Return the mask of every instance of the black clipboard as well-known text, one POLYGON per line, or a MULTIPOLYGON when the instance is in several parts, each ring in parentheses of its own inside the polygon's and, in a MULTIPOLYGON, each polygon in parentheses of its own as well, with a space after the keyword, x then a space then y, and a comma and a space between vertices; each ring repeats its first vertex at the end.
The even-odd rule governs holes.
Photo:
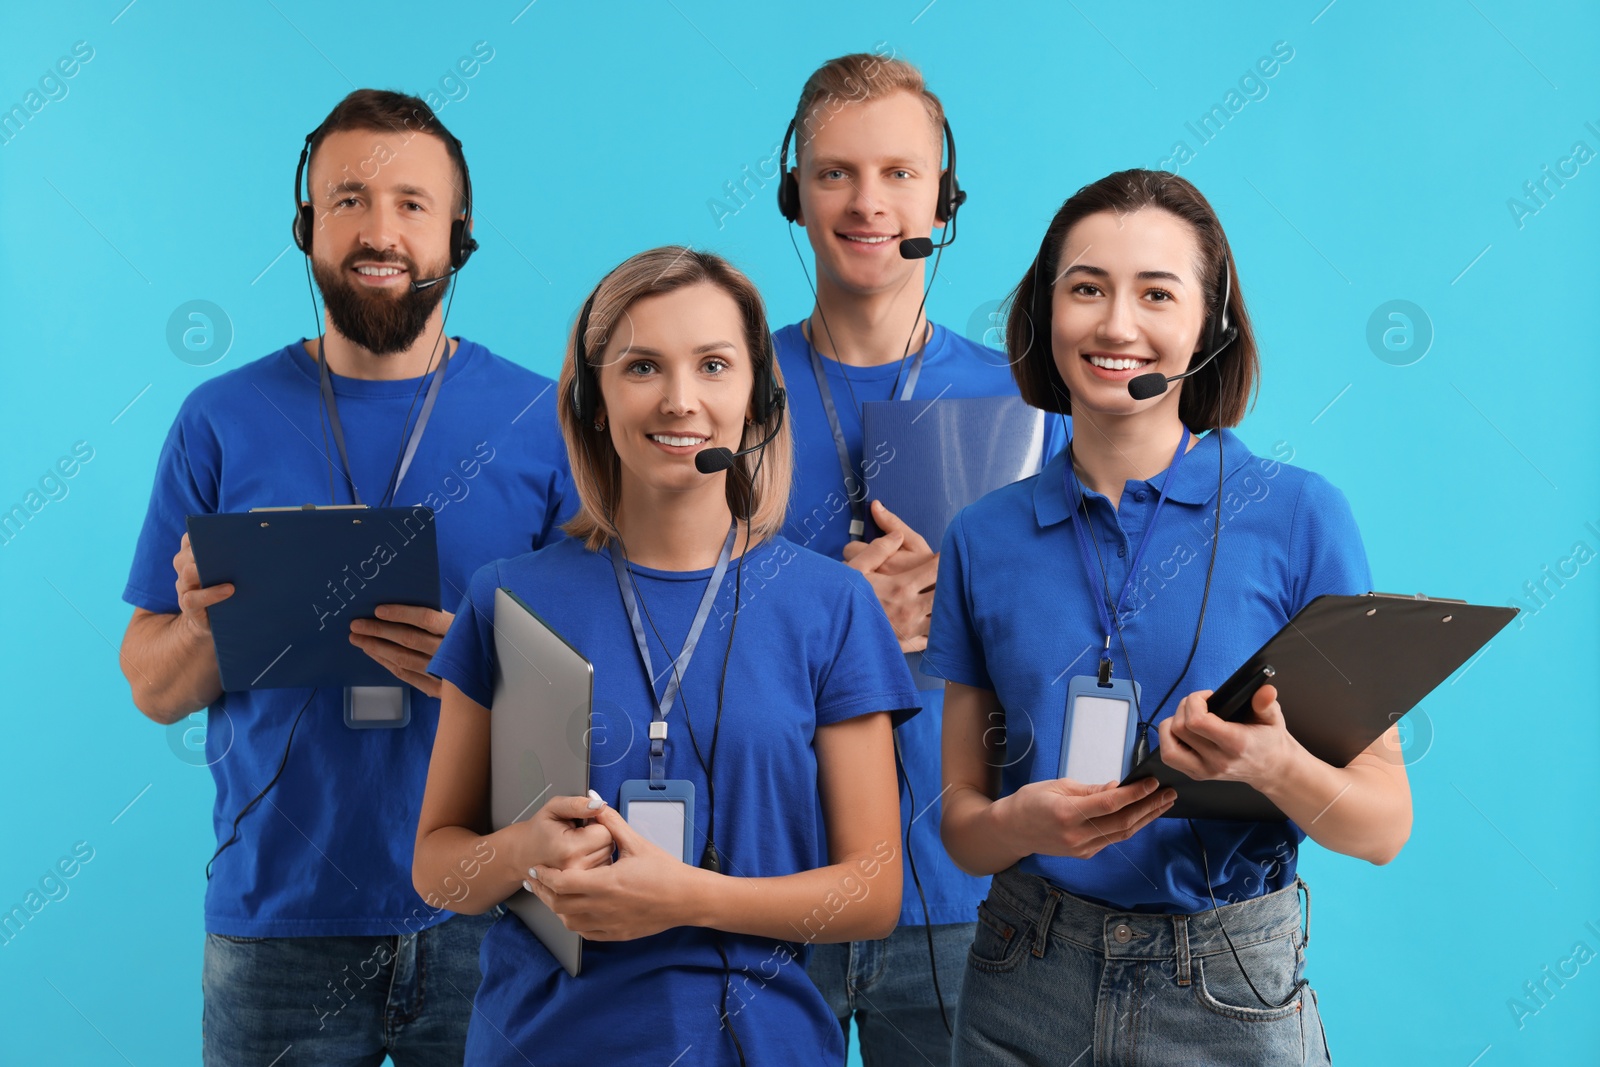
MULTIPOLYGON (((1306 606, 1214 692, 1207 705, 1215 712, 1236 720, 1249 714, 1249 697, 1267 678, 1277 687, 1287 729, 1313 756, 1342 768, 1482 649, 1516 614, 1515 608, 1472 605, 1463 601, 1374 593, 1356 596, 1321 595, 1306 606)), ((1197 782, 1165 765, 1158 747, 1125 777, 1123 784, 1150 777, 1177 790, 1177 800, 1163 817, 1263 821, 1281 820, 1287 817, 1263 795, 1244 783, 1221 781, 1197 782)))
POLYGON ((208 609, 223 691, 324 686, 392 686, 400 684, 394 675, 349 641, 350 620, 372 617, 377 604, 396 603, 440 609, 440 584, 434 512, 428 507, 372 508, 360 506, 265 508, 242 513, 191 515, 186 525, 202 586, 233 583, 235 594, 208 609))

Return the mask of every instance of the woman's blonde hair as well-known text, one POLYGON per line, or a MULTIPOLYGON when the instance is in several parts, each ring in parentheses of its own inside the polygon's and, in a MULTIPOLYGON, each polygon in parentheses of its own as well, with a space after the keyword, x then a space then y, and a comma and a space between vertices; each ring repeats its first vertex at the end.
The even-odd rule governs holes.
MULTIPOLYGON (((608 431, 581 422, 575 400, 578 360, 585 357, 591 372, 586 387, 597 387, 603 352, 628 307, 641 298, 667 293, 698 284, 712 284, 732 298, 739 310, 755 381, 759 385, 765 370, 778 390, 782 385, 761 296, 749 278, 720 256, 680 246, 665 246, 636 254, 619 265, 599 283, 591 299, 584 338, 578 335, 586 326, 581 313, 571 332, 559 380, 559 419, 579 500, 578 513, 562 527, 566 533, 595 552, 618 534, 614 521, 620 496, 620 462, 608 431)), ((749 508, 752 545, 780 532, 785 520, 793 469, 793 441, 780 405, 773 405, 765 421, 744 426, 740 449, 773 435, 765 448, 738 458, 726 482, 727 503, 734 516, 743 518, 749 508)))

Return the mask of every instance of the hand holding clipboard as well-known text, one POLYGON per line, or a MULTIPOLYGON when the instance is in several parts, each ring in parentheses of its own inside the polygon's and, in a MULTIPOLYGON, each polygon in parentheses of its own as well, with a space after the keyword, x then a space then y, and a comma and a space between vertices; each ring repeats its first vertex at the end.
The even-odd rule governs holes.
MULTIPOLYGON (((1211 695, 1207 707, 1228 722, 1249 721, 1252 697, 1268 680, 1279 690, 1286 729, 1311 755, 1333 766, 1344 767, 1489 642, 1515 616, 1515 609, 1474 605, 1459 601, 1371 593, 1360 596, 1321 596, 1312 601, 1211 695)), ((1149 777, 1177 789, 1178 799, 1164 817, 1272 821, 1286 817, 1269 799, 1243 782, 1223 780, 1196 781, 1165 763, 1159 745, 1124 778, 1125 784, 1149 777)))

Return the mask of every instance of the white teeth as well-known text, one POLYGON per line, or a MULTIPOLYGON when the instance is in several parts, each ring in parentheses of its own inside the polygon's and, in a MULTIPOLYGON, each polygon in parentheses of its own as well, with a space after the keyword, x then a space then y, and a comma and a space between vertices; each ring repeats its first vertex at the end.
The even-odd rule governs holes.
POLYGON ((401 273, 400 269, 392 267, 384 267, 362 266, 356 268, 357 272, 369 276, 384 277, 396 275, 401 273))
POLYGON ((1098 356, 1088 356, 1089 361, 1095 366, 1110 370, 1122 370, 1135 369, 1143 365, 1146 361, 1128 358, 1114 358, 1098 356))
POLYGON ((707 438, 695 436, 682 436, 663 434, 652 434, 647 436, 652 440, 673 447, 689 447, 703 443, 707 438))
POLYGON ((890 240, 890 236, 864 237, 843 235, 845 240, 857 243, 876 244, 880 244, 890 240))

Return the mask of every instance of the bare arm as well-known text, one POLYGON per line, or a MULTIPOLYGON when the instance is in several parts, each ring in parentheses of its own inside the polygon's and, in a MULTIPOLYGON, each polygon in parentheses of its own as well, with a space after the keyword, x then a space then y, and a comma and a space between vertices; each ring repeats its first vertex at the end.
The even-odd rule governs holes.
POLYGON ((996 873, 1033 854, 1089 858, 1104 848, 1127 839, 1169 808, 1176 795, 1171 789, 1157 791, 1157 783, 1150 779, 1118 787, 1116 783, 1086 784, 1063 778, 1034 782, 999 800, 1000 770, 1005 760, 1005 713, 994 692, 947 681, 945 693, 942 752, 944 792, 941 836, 950 856, 964 871, 980 875, 996 873))
MULTIPOLYGON (((896 926, 901 900, 899 801, 893 763, 892 731, 887 713, 876 713, 817 729, 815 742, 830 861, 829 866, 785 876, 755 878, 707 871, 684 863, 644 840, 609 806, 594 815, 618 843, 619 856, 612 866, 586 870, 548 871, 541 865, 533 889, 572 930, 598 940, 629 940, 678 926, 696 926, 781 940, 828 943, 883 938, 896 926)), ((779 817, 803 816, 804 812, 784 812, 779 817)))
POLYGON ((414 851, 413 886, 429 905, 466 914, 481 914, 508 898, 527 881, 529 869, 538 863, 557 867, 605 864, 614 848, 610 834, 598 824, 575 825, 593 816, 588 797, 552 797, 533 817, 489 833, 489 768, 490 712, 448 682, 442 682, 440 717, 431 758, 414 851))
POLYGON ((133 701, 140 711, 157 723, 171 724, 216 701, 223 694, 207 608, 233 595, 234 587, 228 583, 202 588, 186 532, 173 560, 180 613, 160 614, 136 607, 125 633, 118 661, 130 685, 133 701))
POLYGON ((1253 722, 1226 722, 1206 709, 1207 690, 1188 695, 1160 729, 1163 758, 1168 765, 1196 779, 1222 779, 1246 782, 1271 800, 1310 837, 1328 849, 1383 865, 1395 857, 1408 839, 1412 823, 1412 803, 1396 726, 1392 728, 1343 768, 1334 767, 1310 754, 1286 730, 1275 686, 1263 686, 1252 699, 1253 722))

